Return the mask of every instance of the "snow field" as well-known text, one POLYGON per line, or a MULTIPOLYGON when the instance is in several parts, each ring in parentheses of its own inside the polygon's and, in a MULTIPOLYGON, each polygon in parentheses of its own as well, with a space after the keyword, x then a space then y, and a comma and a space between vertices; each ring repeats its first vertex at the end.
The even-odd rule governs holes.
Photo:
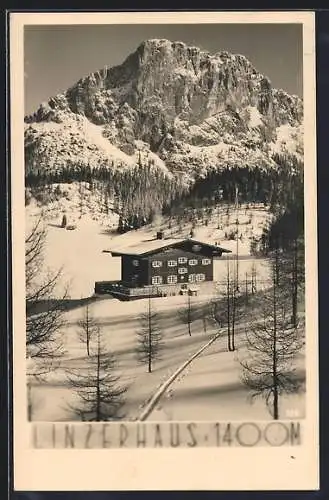
MULTIPOLYGON (((128 387, 124 412, 124 420, 136 420, 141 415, 156 392, 174 373, 187 360, 209 341, 218 330, 208 324, 204 333, 202 320, 198 319, 192 322, 192 337, 188 335, 187 326, 180 322, 178 312, 186 303, 186 298, 181 296, 153 299, 152 303, 159 316, 159 324, 163 333, 164 346, 161 359, 154 362, 154 371, 149 374, 146 366, 139 364, 135 358, 136 332, 139 327, 139 315, 147 310, 147 299, 129 302, 121 302, 115 299, 104 298, 95 300, 90 307, 90 312, 100 325, 106 348, 115 354, 120 382, 128 387)), ((241 368, 238 360, 245 355, 244 336, 244 325, 238 325, 236 336, 236 352, 227 352, 227 341, 225 328, 218 339, 184 369, 168 388, 146 420, 244 420, 271 419, 263 401, 257 400, 251 405, 248 399, 248 392, 240 380, 241 368)), ((67 351, 60 368, 50 376, 46 382, 33 386, 33 419, 40 421, 69 421, 78 419, 69 409, 69 405, 75 402, 75 392, 66 385, 66 370, 81 369, 85 366, 86 358, 85 346, 79 342, 77 332, 77 322, 83 317, 83 307, 79 306, 67 313, 68 324, 64 334, 64 344, 67 351)), ((281 397, 281 418, 298 417, 302 418, 305 412, 304 394, 281 397)), ((211 297, 192 297, 192 306, 201 307, 212 299, 211 297)), ((303 371, 304 359, 303 353, 298 360, 298 368, 303 371)))
MULTIPOLYGON (((117 223, 114 213, 107 221, 98 219, 98 212, 92 220, 93 204, 79 220, 78 215, 79 198, 77 188, 72 184, 64 202, 61 198, 53 208, 47 206, 46 220, 48 233, 45 251, 45 268, 56 270, 63 265, 63 280, 58 288, 59 297, 67 283, 73 307, 66 313, 67 325, 63 334, 64 345, 67 352, 60 368, 50 375, 45 383, 33 383, 32 391, 33 407, 33 419, 40 421, 69 421, 77 418, 68 408, 75 400, 74 391, 67 385, 66 371, 85 367, 86 358, 85 346, 78 341, 77 323, 83 316, 83 298, 92 296, 95 281, 121 279, 121 260, 102 250, 136 244, 142 240, 152 238, 157 230, 164 230, 168 236, 168 218, 157 217, 153 224, 122 235, 112 232, 117 223), (64 230, 59 226, 64 208, 70 225, 72 219, 78 223, 74 231, 64 230)), ((158 311, 160 324, 164 337, 164 347, 161 360, 154 362, 154 372, 149 374, 146 367, 138 364, 135 356, 136 332, 139 327, 139 315, 147 309, 147 299, 124 303, 108 297, 99 298, 92 303, 91 310, 100 325, 106 346, 116 357, 122 384, 128 386, 124 411, 126 420, 134 420, 139 416, 156 391, 175 371, 217 332, 209 324, 205 334, 201 318, 192 323, 192 337, 188 335, 187 326, 181 323, 178 312, 185 304, 186 298, 181 296, 153 299, 154 308, 158 311)), ((148 419, 159 420, 184 419, 197 420, 261 418, 269 418, 264 403, 259 401, 251 406, 247 400, 248 393, 241 383, 239 376, 240 367, 235 353, 226 352, 225 334, 183 371, 162 397, 148 419)), ((215 243, 232 250, 231 254, 214 262, 215 281, 219 282, 217 291, 209 289, 209 294, 191 298, 194 304, 201 304, 211 300, 214 295, 224 289, 228 264, 231 274, 235 273, 236 240, 225 240, 225 233, 235 229, 236 212, 227 213, 225 205, 214 209, 207 227, 199 220, 195 229, 195 239, 215 243)), ((239 210, 239 232, 243 237, 239 244, 239 275, 243 289, 246 276, 250 283, 252 267, 256 265, 258 290, 265 286, 268 276, 267 261, 250 256, 250 236, 259 236, 268 219, 268 211, 261 206, 250 208, 243 206, 239 210)), ((283 401, 288 411, 290 407, 303 414, 303 399, 296 396, 283 401)), ((27 208, 27 227, 37 218, 40 208, 32 202, 27 208)), ((191 225, 186 223, 177 236, 187 236, 191 225)), ((178 224, 173 223, 173 230, 178 231, 178 224)))
MULTIPOLYGON (((103 299, 95 301, 91 307, 90 311, 97 320, 102 332, 104 343, 107 349, 115 353, 118 364, 118 373, 122 376, 121 382, 128 387, 126 403, 124 410, 128 419, 135 419, 139 414, 146 403, 163 382, 183 363, 208 341, 214 330, 209 328, 204 334, 201 320, 195 321, 192 325, 192 337, 188 336, 187 327, 179 321, 178 310, 185 304, 186 298, 179 296, 153 300, 154 307, 159 314, 159 323, 163 333, 164 347, 162 353, 162 359, 154 363, 154 370, 151 374, 147 373, 147 367, 139 364, 135 358, 136 332, 140 326, 138 316, 147 309, 147 299, 130 302, 121 302, 115 299, 103 299)), ((77 418, 68 410, 68 405, 74 401, 74 393, 66 384, 66 370, 83 369, 86 358, 85 346, 79 342, 77 331, 77 322, 83 317, 83 307, 79 307, 68 312, 66 318, 68 323, 63 336, 64 346, 67 351, 60 368, 51 374, 45 383, 34 383, 33 392, 34 420, 45 421, 57 420, 62 421, 69 420, 77 418)), ((201 304, 200 300, 195 300, 194 304, 201 304)))
POLYGON ((172 384, 183 372, 187 370, 189 364, 195 359, 202 354, 204 350, 208 348, 216 339, 219 334, 218 332, 211 340, 205 344, 190 358, 173 373, 160 387, 153 396, 139 416, 138 420, 146 420, 152 412, 156 406, 162 395, 167 391, 167 394, 171 393, 169 388, 172 384))
MULTIPOLYGON (((185 371, 173 383, 162 397, 155 409, 148 418, 148 421, 166 420, 234 421, 270 420, 272 418, 267 409, 264 401, 260 399, 250 401, 248 390, 244 387, 240 379, 241 371, 239 361, 244 355, 245 349, 243 331, 236 335, 236 342, 237 352, 228 352, 226 346, 227 341, 225 332, 200 356, 192 361, 185 371)), ((280 419, 299 418, 305 418, 305 393, 281 396, 279 405, 280 419)), ((304 358, 302 354, 297 361, 298 368, 303 372, 304 366, 304 358)))

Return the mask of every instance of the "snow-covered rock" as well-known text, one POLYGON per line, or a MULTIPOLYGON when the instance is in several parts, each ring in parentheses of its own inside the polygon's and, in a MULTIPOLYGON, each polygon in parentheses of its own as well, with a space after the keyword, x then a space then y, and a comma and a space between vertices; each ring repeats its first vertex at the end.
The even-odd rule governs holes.
POLYGON ((151 159, 156 168, 167 169, 176 174, 186 171, 191 178, 209 170, 225 168, 231 164, 245 166, 260 164, 266 167, 273 167, 272 153, 282 153, 302 157, 302 135, 303 105, 301 99, 273 88, 268 78, 260 74, 245 57, 222 51, 212 54, 179 42, 153 39, 144 41, 120 66, 110 68, 106 67, 81 79, 65 92, 49 99, 48 103, 42 103, 37 111, 26 119, 25 141, 27 170, 44 169, 50 171, 77 163, 94 167, 106 165, 110 168, 128 168, 137 163, 141 144, 147 160, 151 159), (288 134, 288 141, 282 138, 288 134))

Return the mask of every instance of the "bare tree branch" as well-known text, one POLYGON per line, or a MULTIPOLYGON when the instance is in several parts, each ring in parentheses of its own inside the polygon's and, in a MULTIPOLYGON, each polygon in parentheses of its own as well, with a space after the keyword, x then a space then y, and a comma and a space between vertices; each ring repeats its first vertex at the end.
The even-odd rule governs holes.
POLYGON ((152 300, 149 296, 148 301, 147 311, 140 315, 140 323, 141 327, 139 331, 137 331, 137 337, 136 356, 138 361, 143 364, 147 364, 149 373, 152 373, 153 364, 154 360, 160 359, 163 346, 162 337, 162 333, 158 321, 158 316, 156 312, 153 308, 152 300))
POLYGON ((115 420, 123 418, 122 409, 124 405, 124 395, 127 388, 119 383, 120 377, 116 369, 116 363, 114 355, 106 350, 103 344, 101 332, 97 327, 97 332, 91 341, 90 348, 90 352, 85 365, 77 370, 67 371, 67 381, 69 386, 73 388, 77 396, 78 400, 77 404, 72 404, 68 406, 82 421, 102 421, 115 420))
POLYGON ((303 345, 303 333, 301 328, 295 328, 291 321, 291 317, 289 305, 290 303, 285 292, 285 282, 282 278, 283 265, 278 253, 276 253, 270 263, 272 272, 272 286, 262 297, 262 313, 260 317, 258 311, 256 317, 251 320, 245 334, 247 345, 247 358, 239 360, 243 371, 241 376, 243 383, 249 388, 251 399, 262 397, 265 401, 267 407, 274 419, 279 419, 279 398, 282 394, 297 392, 301 385, 294 366, 294 362, 303 345))
POLYGON ((27 235, 25 241, 26 308, 26 341, 27 357, 34 360, 34 374, 29 374, 39 378, 57 367, 64 352, 62 338, 62 333, 65 326, 64 312, 65 312, 64 304, 69 295, 66 288, 59 299, 55 296, 56 289, 62 277, 62 269, 52 272, 46 270, 44 264, 44 255, 46 240, 46 231, 42 223, 42 219, 40 216, 27 235))

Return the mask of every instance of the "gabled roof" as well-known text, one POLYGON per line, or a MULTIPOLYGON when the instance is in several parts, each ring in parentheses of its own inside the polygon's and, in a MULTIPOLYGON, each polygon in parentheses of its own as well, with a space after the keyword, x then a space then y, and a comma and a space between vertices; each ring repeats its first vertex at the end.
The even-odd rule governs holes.
POLYGON ((187 242, 193 246, 201 246, 200 250, 203 248, 215 255, 220 255, 223 253, 231 253, 231 251, 222 247, 204 242, 188 238, 169 238, 167 239, 154 239, 140 242, 140 243, 125 247, 120 249, 104 250, 104 251, 112 254, 112 256, 122 256, 126 255, 135 256, 146 256, 158 253, 159 252, 168 248, 176 248, 187 242))

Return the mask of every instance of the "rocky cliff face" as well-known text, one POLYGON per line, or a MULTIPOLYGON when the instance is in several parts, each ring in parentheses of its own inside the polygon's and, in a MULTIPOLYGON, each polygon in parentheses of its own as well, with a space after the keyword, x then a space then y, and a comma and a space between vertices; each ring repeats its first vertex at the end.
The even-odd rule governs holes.
POLYGON ((65 163, 70 150, 72 162, 76 156, 81 162, 104 163, 107 157, 112 167, 119 163, 124 166, 131 165, 135 160, 137 150, 141 149, 154 156, 155 163, 174 172, 191 171, 198 175, 205 170, 221 168, 238 163, 252 165, 274 166, 273 152, 282 152, 302 156, 302 132, 303 110, 302 101, 296 96, 291 96, 281 90, 273 89, 268 78, 260 74, 244 56, 221 52, 211 54, 196 47, 189 47, 183 43, 164 40, 147 40, 119 66, 103 69, 80 80, 63 94, 54 97, 40 107, 34 115, 26 118, 27 167, 32 168, 38 163, 46 167, 50 160, 53 165, 65 163))

